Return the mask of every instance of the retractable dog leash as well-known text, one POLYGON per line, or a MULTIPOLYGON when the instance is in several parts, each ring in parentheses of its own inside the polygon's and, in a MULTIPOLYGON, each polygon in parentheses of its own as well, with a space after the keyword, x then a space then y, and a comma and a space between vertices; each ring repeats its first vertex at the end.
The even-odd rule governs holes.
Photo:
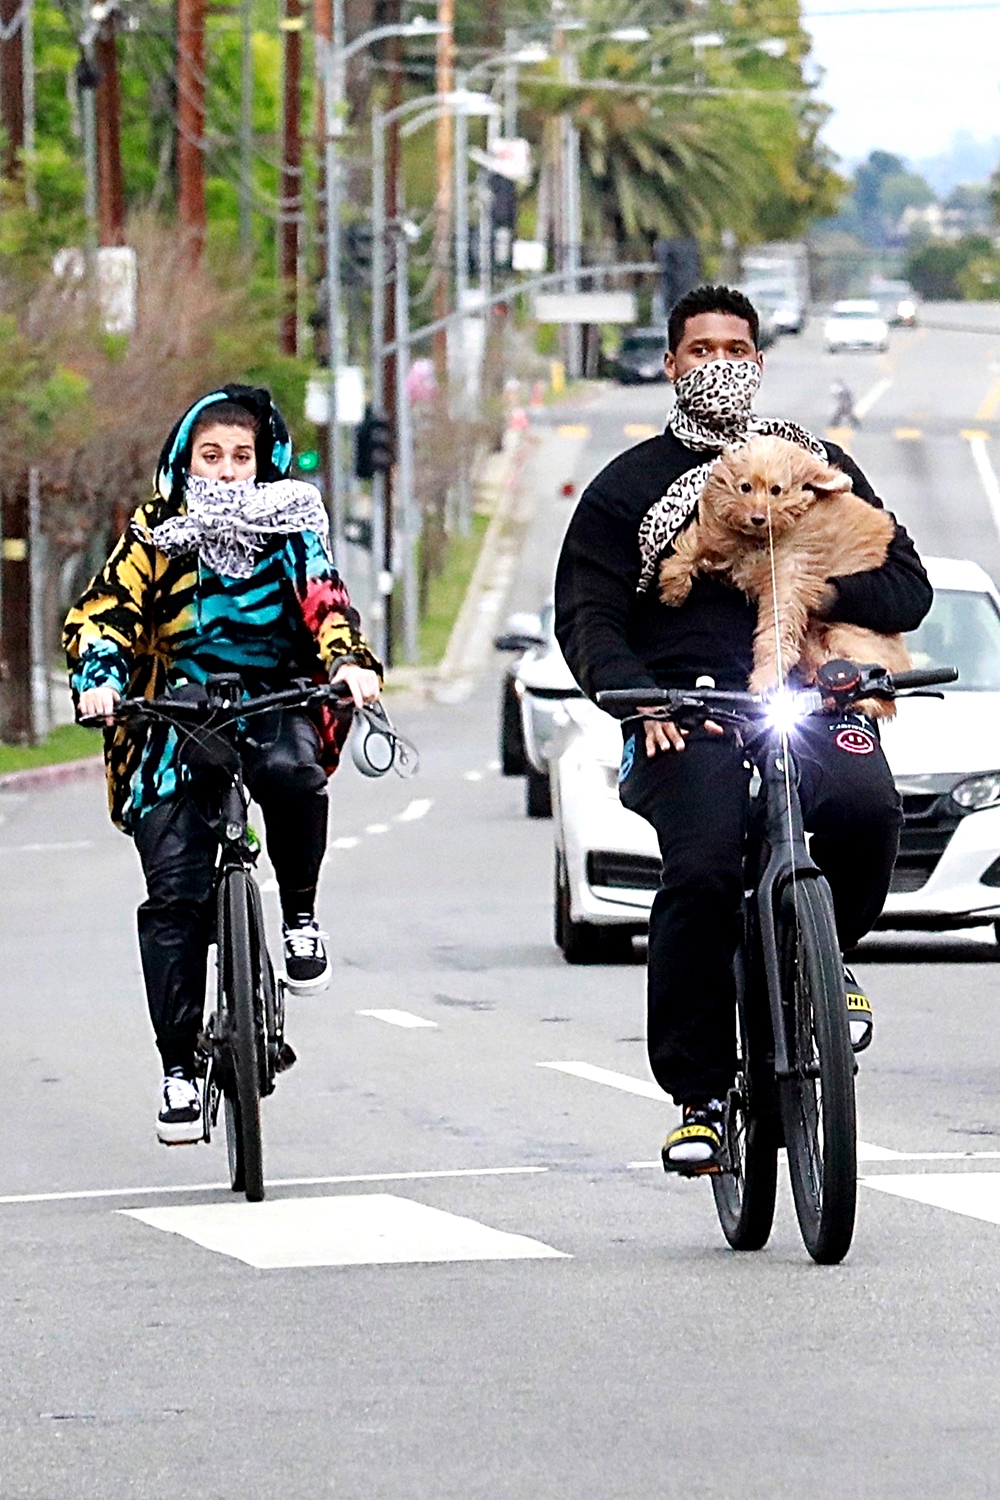
POLYGON ((415 774, 419 767, 419 754, 415 746, 395 729, 381 704, 377 702, 356 710, 349 738, 349 746, 353 761, 360 773, 368 777, 381 777, 392 768, 400 777, 407 778, 415 774))

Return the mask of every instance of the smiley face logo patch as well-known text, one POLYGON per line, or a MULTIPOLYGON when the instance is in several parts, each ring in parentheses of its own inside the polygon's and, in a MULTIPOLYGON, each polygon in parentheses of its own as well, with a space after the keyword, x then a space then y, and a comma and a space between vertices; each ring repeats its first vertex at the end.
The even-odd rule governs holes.
POLYGON ((874 753, 876 746, 876 741, 874 735, 866 729, 852 726, 846 726, 838 729, 835 736, 835 742, 838 747, 848 753, 856 755, 868 755, 874 753))

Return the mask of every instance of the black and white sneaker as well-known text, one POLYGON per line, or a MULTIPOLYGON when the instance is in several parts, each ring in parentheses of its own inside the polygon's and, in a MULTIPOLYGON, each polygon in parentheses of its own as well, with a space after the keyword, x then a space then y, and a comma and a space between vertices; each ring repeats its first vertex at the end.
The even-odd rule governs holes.
POLYGON ((203 1139, 202 1105, 197 1083, 185 1076, 180 1069, 173 1069, 165 1075, 162 1083, 160 1108, 157 1117, 157 1135, 160 1142, 167 1145, 174 1145, 195 1143, 203 1139))
POLYGON ((327 935, 321 931, 313 916, 302 916, 292 924, 283 923, 283 940, 286 981, 292 993, 309 993, 326 987, 329 977, 329 964, 324 942, 327 935))

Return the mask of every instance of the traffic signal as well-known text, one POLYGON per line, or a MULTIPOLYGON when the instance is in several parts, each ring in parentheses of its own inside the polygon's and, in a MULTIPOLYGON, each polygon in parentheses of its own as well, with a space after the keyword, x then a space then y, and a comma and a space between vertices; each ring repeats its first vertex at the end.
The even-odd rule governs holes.
POLYGON ((692 238, 657 239, 654 248, 654 257, 660 268, 661 287, 665 311, 669 312, 678 300, 700 283, 703 276, 699 243, 692 238))
POLYGON ((362 421, 356 429, 356 451, 355 472, 358 478, 371 479, 375 474, 387 472, 392 467, 395 457, 392 430, 389 422, 384 416, 374 413, 369 405, 365 411, 362 421))

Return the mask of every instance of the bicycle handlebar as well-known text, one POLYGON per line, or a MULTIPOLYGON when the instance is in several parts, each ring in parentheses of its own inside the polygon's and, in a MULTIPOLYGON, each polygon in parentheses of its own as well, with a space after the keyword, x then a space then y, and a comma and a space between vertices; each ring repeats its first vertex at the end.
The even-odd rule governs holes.
MULTIPOLYGON (((818 711, 827 699, 833 698, 839 709, 849 708, 851 703, 874 697, 887 701, 895 699, 900 693, 955 682, 960 675, 955 667, 917 669, 891 674, 878 666, 857 666, 849 683, 842 689, 829 688, 825 685, 791 690, 800 701, 805 712, 818 711)), ((696 687, 689 688, 648 688, 602 691, 596 695, 597 705, 604 709, 636 712, 646 708, 678 709, 715 706, 734 714, 755 718, 767 716, 773 700, 770 695, 696 687)), ((831 665, 845 668, 854 664, 836 663, 831 665)))
MULTIPOLYGON (((311 702, 323 701, 338 702, 345 707, 350 703, 350 691, 344 683, 330 684, 303 683, 295 687, 249 698, 234 698, 230 701, 212 701, 206 696, 195 700, 169 695, 152 698, 123 698, 116 703, 113 717, 118 721, 137 720, 144 717, 166 719, 195 724, 228 711, 233 719, 249 717, 279 707, 304 706, 311 702)), ((77 721, 84 727, 105 727, 105 716, 86 716, 77 721)))

